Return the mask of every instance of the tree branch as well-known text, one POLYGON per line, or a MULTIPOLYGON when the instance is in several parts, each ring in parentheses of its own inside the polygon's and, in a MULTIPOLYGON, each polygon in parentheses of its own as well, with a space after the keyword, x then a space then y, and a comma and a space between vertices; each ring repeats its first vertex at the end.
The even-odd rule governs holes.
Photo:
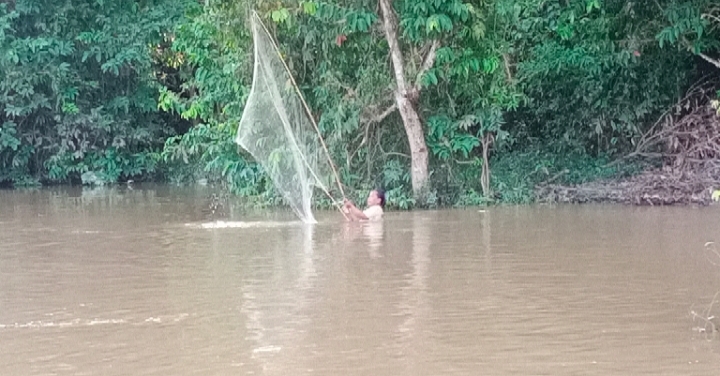
POLYGON ((709 13, 705 14, 703 14, 702 17, 710 18, 719 24, 720 24, 720 17, 714 15, 709 13))
POLYGON ((361 116, 360 123, 368 125, 380 123, 386 118, 397 110, 397 105, 395 102, 384 110, 384 111, 377 113, 377 106, 365 112, 365 114, 361 116))
POLYGON ((710 63, 716 67, 720 69, 720 59, 714 59, 702 53, 698 53, 698 56, 710 63))
POLYGON ((697 55, 711 64, 720 69, 720 60, 718 59, 714 59, 706 55, 701 52, 695 53, 693 49, 692 43, 685 38, 685 37, 681 37, 681 39, 686 48, 692 53, 697 55))
POLYGON ((507 54, 502 54, 506 74, 508 83, 511 83, 513 78, 512 75, 510 68, 509 58, 508 58, 507 54))
MULTIPOLYGON (((354 158, 362 147, 368 142, 370 129, 371 125, 379 123, 392 113, 397 110, 397 105, 395 102, 391 105, 381 113, 377 114, 371 113, 372 117, 370 119, 362 120, 361 118, 360 122, 365 124, 364 130, 363 134, 359 135, 353 142, 354 144, 358 138, 363 137, 360 143, 353 153, 348 155, 347 160, 347 166, 350 166, 350 163, 354 158)), ((377 108, 377 106, 372 106, 373 108, 377 108)))
POLYGON ((369 120, 373 123, 378 123, 382 121, 391 114, 397 110, 397 106, 394 102, 391 106, 389 106, 386 110, 369 120))
POLYGON ((380 123, 387 117, 397 110, 397 104, 394 98, 394 93, 390 93, 386 99, 365 107, 365 110, 361 116, 360 122, 366 124, 380 123), (383 103, 387 103, 385 102, 390 102, 391 104, 381 112, 378 110, 383 107, 383 103))
POLYGON ((509 83, 513 82, 512 81, 512 71, 510 71, 510 58, 508 58, 507 54, 502 54, 503 60, 503 64, 505 67, 505 76, 507 76, 508 82, 509 83))
POLYGON ((437 40, 433 40, 432 44, 423 62, 416 78, 415 85, 416 89, 420 87, 422 77, 428 70, 432 68, 435 62, 437 55, 436 53, 441 43, 437 40))

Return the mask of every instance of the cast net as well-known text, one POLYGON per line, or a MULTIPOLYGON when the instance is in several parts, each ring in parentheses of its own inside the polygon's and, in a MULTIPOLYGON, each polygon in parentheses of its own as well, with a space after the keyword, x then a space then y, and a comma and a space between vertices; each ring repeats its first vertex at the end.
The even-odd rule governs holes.
POLYGON ((315 189, 320 189, 336 204, 330 189, 334 177, 340 193, 344 198, 342 187, 323 140, 306 104, 275 43, 257 14, 253 11, 251 23, 254 45, 254 70, 252 87, 237 131, 236 142, 244 149, 248 151, 263 168, 273 182, 275 188, 303 222, 316 223, 312 210, 312 197, 315 189))

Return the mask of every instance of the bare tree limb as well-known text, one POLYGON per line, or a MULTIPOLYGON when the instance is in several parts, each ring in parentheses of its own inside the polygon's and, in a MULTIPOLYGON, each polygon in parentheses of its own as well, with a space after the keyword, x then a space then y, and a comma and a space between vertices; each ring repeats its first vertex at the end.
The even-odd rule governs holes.
POLYGON ((665 10, 660 4, 658 1, 659 0, 654 0, 654 2, 659 9, 659 10, 661 13, 665 11, 665 10))
POLYGON ((418 88, 420 87, 422 77, 428 70, 432 68, 435 62, 437 55, 436 53, 441 43, 437 40, 433 40, 432 44, 425 58, 417 75, 415 83, 415 87, 418 88))
POLYGON ((513 77, 510 68, 509 58, 507 54, 502 54, 503 59, 504 63, 505 71, 507 78, 508 83, 511 83, 513 79, 513 77))
MULTIPOLYGON (((350 165, 350 163, 358 153, 363 146, 367 144, 370 137, 370 130, 372 125, 379 123, 392 113, 398 109, 396 103, 394 103, 381 113, 377 114, 371 114, 374 115, 370 118, 365 120, 360 120, 364 125, 364 129, 363 133, 356 138, 352 143, 354 143, 362 137, 361 141, 353 153, 348 154, 347 161, 348 168, 350 165)), ((374 106, 375 109, 379 106, 374 106)))
POLYGON ((391 114, 397 110, 397 106, 395 102, 393 104, 386 109, 386 110, 372 118, 369 121, 373 123, 378 123, 382 121, 391 114))
POLYGON ((699 56, 703 59, 712 64, 716 67, 720 69, 720 59, 714 59, 702 53, 698 53, 698 57, 699 56))
MULTIPOLYGON (((427 55, 428 52, 432 46, 432 43, 427 43, 423 45, 420 50, 419 50, 417 55, 420 56, 427 55)), ((424 62, 424 59, 423 60, 424 62)))
POLYGON ((703 14, 702 17, 706 17, 711 19, 718 23, 720 23, 720 18, 717 16, 707 13, 709 14, 703 14))
POLYGON ((365 110, 361 116, 360 122, 368 124, 379 123, 383 121, 387 117, 395 111, 397 110, 397 104, 394 98, 394 93, 390 93, 386 99, 381 101, 376 104, 366 106, 365 110), (386 107, 381 103, 386 103, 388 102, 392 103, 386 107), (382 111, 378 110, 384 107, 386 108, 382 111))
POLYGON ((687 38, 682 37, 682 41, 687 49, 691 51, 691 53, 698 55, 698 56, 720 69, 720 60, 716 59, 714 59, 700 52, 696 53, 693 50, 692 44, 686 39, 687 38))

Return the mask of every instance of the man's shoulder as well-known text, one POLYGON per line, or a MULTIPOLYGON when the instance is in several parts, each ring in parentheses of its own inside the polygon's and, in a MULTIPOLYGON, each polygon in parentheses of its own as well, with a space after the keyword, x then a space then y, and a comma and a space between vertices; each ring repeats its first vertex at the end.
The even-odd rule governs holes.
POLYGON ((383 210, 381 206, 377 205, 373 205, 365 209, 363 212, 370 220, 374 220, 382 218, 383 214, 383 210))

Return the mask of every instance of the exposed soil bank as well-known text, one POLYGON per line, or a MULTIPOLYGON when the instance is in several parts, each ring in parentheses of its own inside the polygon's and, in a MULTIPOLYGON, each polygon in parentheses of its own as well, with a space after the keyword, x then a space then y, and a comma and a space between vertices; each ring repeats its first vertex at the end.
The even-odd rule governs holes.
POLYGON ((539 202, 574 203, 589 203, 593 202, 618 203, 636 205, 683 205, 692 204, 707 205, 711 203, 713 190, 720 189, 720 169, 713 167, 708 168, 678 171, 674 171, 668 168, 648 171, 629 178, 604 180, 573 186, 553 185, 549 184, 536 187, 536 197, 539 202))
POLYGON ((538 202, 563 202, 570 203, 607 202, 640 205, 710 204, 713 200, 713 192, 720 189, 720 102, 716 98, 717 85, 713 84, 708 87, 700 85, 691 90, 687 96, 665 114, 637 142, 635 151, 627 157, 645 157, 658 159, 663 161, 664 168, 648 170, 641 174, 628 178, 603 180, 574 186, 567 186, 546 184, 536 187, 535 193, 538 202))

